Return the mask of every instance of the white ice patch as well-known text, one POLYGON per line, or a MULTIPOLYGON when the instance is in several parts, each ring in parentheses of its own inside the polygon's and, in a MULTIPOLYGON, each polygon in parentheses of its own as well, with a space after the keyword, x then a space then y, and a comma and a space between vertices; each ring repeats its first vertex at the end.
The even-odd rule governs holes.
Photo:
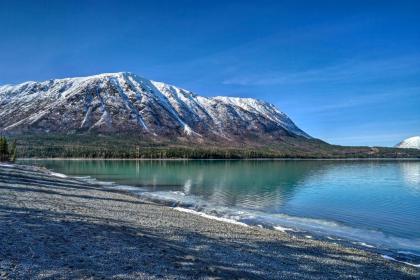
POLYGON ((68 176, 64 174, 60 173, 52 172, 50 172, 50 175, 61 178, 67 178, 68 176))
POLYGON ((364 242, 355 242, 354 244, 360 245, 368 248, 375 248, 375 246, 368 244, 364 242))
POLYGON ((412 266, 418 268, 420 268, 420 264, 415 264, 403 261, 400 261, 390 256, 386 255, 381 255, 384 259, 397 262, 406 264, 407 265, 412 266))
POLYGON ((257 211, 240 209, 232 207, 213 205, 201 198, 193 195, 186 195, 182 192, 178 192, 158 191, 159 192, 143 192, 141 195, 147 198, 164 202, 168 202, 179 206, 196 209, 200 209, 200 213, 208 213, 223 217, 234 218, 234 220, 251 225, 262 225, 267 228, 273 228, 279 231, 302 231, 311 234, 321 236, 328 236, 328 239, 340 241, 345 240, 353 242, 360 242, 359 245, 367 247, 371 246, 389 248, 395 250, 416 251, 420 251, 420 239, 413 240, 386 235, 382 232, 369 229, 351 227, 331 221, 300 217, 291 216, 283 214, 274 214, 257 211))
POLYGON ((273 228, 278 231, 285 232, 290 231, 294 232, 296 231, 292 228, 284 227, 277 225, 279 226, 274 226, 273 228))
POLYGON ((214 216, 204 213, 189 209, 180 207, 176 207, 172 209, 179 211, 192 214, 200 216, 206 218, 218 221, 229 223, 246 227, 248 227, 248 225, 244 223, 236 221, 237 220, 227 218, 214 216))
POLYGON ((141 188, 132 186, 124 185, 115 185, 111 187, 118 190, 119 190, 131 192, 136 193, 141 192, 142 190, 141 188))

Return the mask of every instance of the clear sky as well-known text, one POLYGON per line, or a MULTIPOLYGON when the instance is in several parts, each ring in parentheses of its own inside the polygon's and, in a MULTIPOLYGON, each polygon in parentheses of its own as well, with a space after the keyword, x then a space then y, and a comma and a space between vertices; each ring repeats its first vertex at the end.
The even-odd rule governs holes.
POLYGON ((144 77, 173 84, 206 96, 224 95, 257 98, 271 102, 287 114, 304 130, 313 136, 335 144, 351 145, 390 146, 409 136, 420 135, 420 1, 266 1, 262 0, 248 1, 75 1, 0 1, 0 84, 18 83, 24 81, 88 75, 106 72, 129 71, 144 77))

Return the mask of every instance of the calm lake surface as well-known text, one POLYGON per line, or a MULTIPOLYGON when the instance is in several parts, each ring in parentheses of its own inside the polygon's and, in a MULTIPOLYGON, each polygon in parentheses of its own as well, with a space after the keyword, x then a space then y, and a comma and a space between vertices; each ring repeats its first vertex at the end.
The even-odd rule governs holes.
POLYGON ((171 160, 163 161, 97 160, 26 160, 21 163, 41 165, 60 173, 78 176, 89 176, 98 180, 114 182, 118 185, 132 186, 131 190, 154 199, 176 203, 200 211, 256 225, 270 226, 281 230, 286 228, 319 234, 330 237, 342 237, 357 241, 361 244, 420 253, 420 161, 386 161, 382 160, 356 161, 345 160, 335 161, 254 160, 234 161, 179 161, 171 160))

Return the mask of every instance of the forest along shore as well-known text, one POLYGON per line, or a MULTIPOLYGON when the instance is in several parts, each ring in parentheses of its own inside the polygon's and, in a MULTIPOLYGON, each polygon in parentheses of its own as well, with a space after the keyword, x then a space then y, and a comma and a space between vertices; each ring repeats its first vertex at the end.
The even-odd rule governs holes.
POLYGON ((248 227, 207 219, 200 216, 174 210, 173 208, 152 203, 130 194, 114 190, 108 187, 57 174, 38 167, 0 163, 0 278, 22 279, 61 278, 120 278, 129 279, 148 278, 190 279, 201 278, 218 278, 277 279, 281 278, 296 279, 312 279, 316 278, 331 279, 343 278, 362 279, 419 279, 420 269, 384 259, 379 255, 329 242, 303 239, 280 232, 253 227, 248 227))

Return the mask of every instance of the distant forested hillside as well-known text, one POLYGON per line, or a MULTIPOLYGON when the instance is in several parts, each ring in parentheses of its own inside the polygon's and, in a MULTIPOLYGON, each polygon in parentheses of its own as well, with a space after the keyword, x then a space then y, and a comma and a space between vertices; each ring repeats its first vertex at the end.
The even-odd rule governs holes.
POLYGON ((257 158, 420 158, 420 150, 377 147, 350 147, 331 145, 316 139, 310 141, 297 139, 274 142, 268 145, 265 144, 261 146, 244 142, 233 145, 229 143, 222 147, 219 143, 202 143, 152 142, 128 135, 113 136, 105 135, 80 135, 38 134, 36 135, 16 135, 18 152, 18 157, 35 157, 104 158, 180 158, 203 159, 234 159, 257 158))

